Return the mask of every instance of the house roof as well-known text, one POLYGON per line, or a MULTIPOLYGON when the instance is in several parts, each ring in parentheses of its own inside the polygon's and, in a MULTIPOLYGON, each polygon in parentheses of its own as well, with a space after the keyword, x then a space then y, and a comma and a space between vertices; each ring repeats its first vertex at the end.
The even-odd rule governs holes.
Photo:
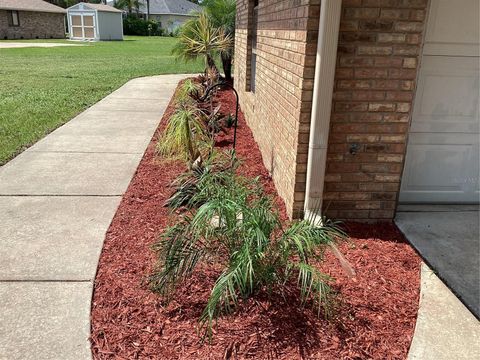
MULTIPOLYGON (((162 14, 189 15, 193 12, 200 11, 202 7, 198 5, 187 0, 150 0, 150 14, 162 14)), ((141 10, 146 14, 146 1, 143 1, 144 5, 141 10)))
POLYGON ((105 12, 109 12, 122 13, 122 10, 117 9, 109 5, 100 4, 88 3, 82 3, 84 2, 78 4, 82 4, 90 8, 100 11, 105 12))
POLYGON ((38 12, 61 13, 65 13, 66 10, 58 6, 54 5, 42 0, 0 0, 0 10, 16 10, 38 12))

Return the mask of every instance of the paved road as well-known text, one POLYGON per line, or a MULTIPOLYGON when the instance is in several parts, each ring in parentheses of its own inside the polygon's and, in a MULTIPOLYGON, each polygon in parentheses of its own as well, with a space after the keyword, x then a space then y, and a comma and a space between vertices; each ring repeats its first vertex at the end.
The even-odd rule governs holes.
POLYGON ((163 75, 132 80, 119 89, 67 123, 0 168, 0 359, 50 359, 75 360, 90 359, 90 307, 94 278, 105 234, 119 204, 170 99, 178 82, 185 75, 163 75))

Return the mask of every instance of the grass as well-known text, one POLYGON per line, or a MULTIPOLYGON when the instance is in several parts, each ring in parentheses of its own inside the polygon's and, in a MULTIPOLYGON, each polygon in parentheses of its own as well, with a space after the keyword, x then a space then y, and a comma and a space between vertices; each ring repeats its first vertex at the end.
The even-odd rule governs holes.
POLYGON ((23 150, 104 97, 131 79, 137 77, 170 73, 189 73, 201 71, 201 63, 190 63, 176 62, 171 54, 171 50, 176 42, 176 38, 160 37, 126 37, 124 42, 101 42, 88 44, 78 47, 0 49, 0 166, 23 150))

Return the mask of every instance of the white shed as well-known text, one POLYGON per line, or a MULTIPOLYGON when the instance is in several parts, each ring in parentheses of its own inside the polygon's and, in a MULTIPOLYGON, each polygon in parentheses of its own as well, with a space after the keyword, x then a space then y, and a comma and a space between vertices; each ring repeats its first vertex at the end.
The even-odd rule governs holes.
POLYGON ((123 40, 123 26, 122 11, 108 5, 84 3, 82 2, 68 8, 67 13, 70 39, 75 40, 123 40))

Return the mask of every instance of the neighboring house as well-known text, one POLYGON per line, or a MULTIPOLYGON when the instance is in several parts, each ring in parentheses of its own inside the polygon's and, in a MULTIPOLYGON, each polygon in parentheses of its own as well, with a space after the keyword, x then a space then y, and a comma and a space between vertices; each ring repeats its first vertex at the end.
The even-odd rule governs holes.
POLYGON ((290 215, 297 216, 317 210, 322 202, 328 216, 341 219, 392 220, 398 203, 436 204, 445 203, 479 203, 479 0, 469 0, 334 0, 238 0, 235 58, 235 87, 239 91, 242 108, 263 154, 265 164, 271 172, 279 193, 283 197, 290 215))
POLYGON ((69 27, 69 35, 71 40, 123 40, 123 24, 122 11, 110 6, 102 4, 94 4, 82 2, 68 8, 67 12, 69 27))
POLYGON ((0 0, 0 39, 24 39, 47 38, 65 38, 65 10, 59 7, 41 0, 0 0))
MULTIPOLYGON (((193 14, 201 10, 201 6, 198 5, 187 0, 150 0, 150 19, 155 20, 159 23, 161 28, 169 32, 173 32, 187 20, 193 18, 193 14)), ((143 5, 139 9, 141 18, 146 18, 147 10, 146 0, 142 0, 143 5)), ((108 4, 113 5, 115 1, 109 1, 108 4)))
MULTIPOLYGON (((201 7, 198 5, 187 0, 150 0, 150 18, 159 22, 161 28, 170 32, 174 31, 186 21, 194 17, 193 13, 200 11, 201 7)), ((144 14, 146 14, 146 6, 144 6, 144 14)))

